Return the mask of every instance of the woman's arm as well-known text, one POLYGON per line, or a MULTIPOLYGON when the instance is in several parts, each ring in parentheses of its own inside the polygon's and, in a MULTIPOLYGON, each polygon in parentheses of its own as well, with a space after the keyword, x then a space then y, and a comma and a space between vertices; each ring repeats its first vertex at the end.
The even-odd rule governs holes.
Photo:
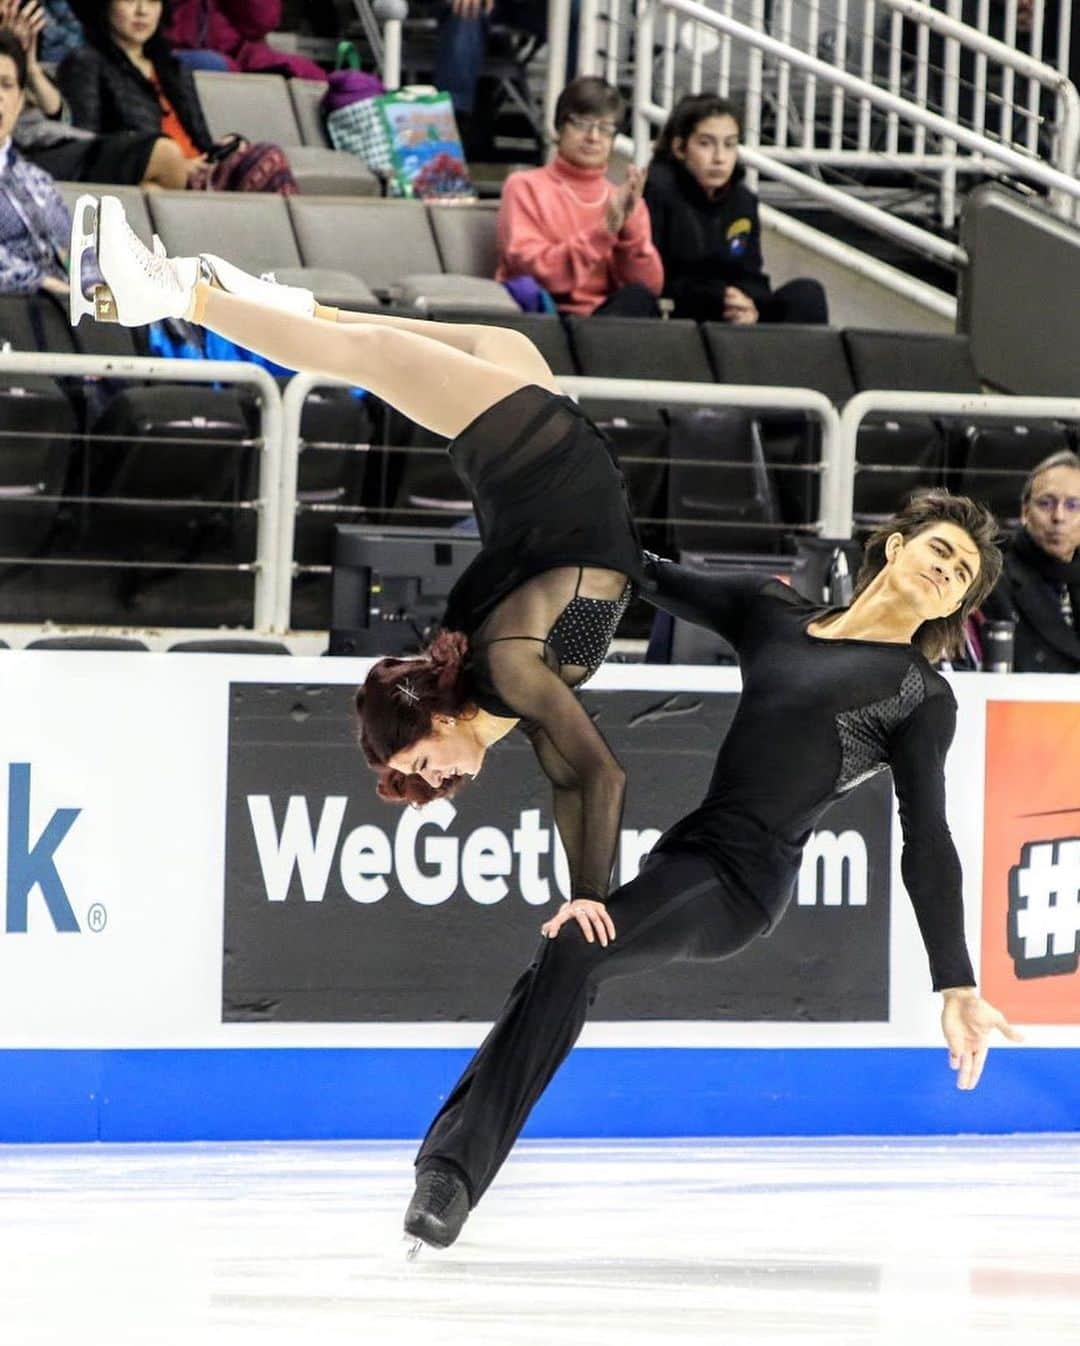
MULTIPOLYGON (((663 289, 664 271, 660 255, 653 241, 649 212, 643 200, 638 195, 618 236, 612 259, 614 276, 617 285, 642 284, 655 295, 659 295, 663 289)), ((641 190, 640 182, 637 191, 641 190)))
POLYGON ((485 652, 490 682, 500 699, 521 718, 531 723, 530 737, 541 764, 553 785, 556 823, 567 854, 571 879, 571 897, 603 901, 608 894, 619 834, 625 788, 625 773, 574 692, 544 662, 533 640, 509 638, 492 643, 485 652))

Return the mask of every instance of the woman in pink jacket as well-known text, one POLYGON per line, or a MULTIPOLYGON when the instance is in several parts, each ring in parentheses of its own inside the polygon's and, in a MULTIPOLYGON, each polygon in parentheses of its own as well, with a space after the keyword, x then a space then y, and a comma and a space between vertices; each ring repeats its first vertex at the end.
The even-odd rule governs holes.
POLYGON ((649 215, 642 198, 644 174, 633 166, 619 187, 606 177, 613 142, 625 109, 619 92, 604 80, 589 76, 576 79, 563 90, 555 107, 556 155, 545 167, 510 174, 503 189, 498 218, 499 281, 529 275, 552 296, 560 311, 582 315, 657 316, 663 277, 662 261, 652 242, 649 215))
POLYGON ((248 72, 273 73, 326 81, 326 72, 314 62, 300 55, 275 50, 265 41, 266 35, 280 26, 282 17, 282 0, 171 0, 167 36, 175 48, 216 50, 227 58, 231 69, 248 72))

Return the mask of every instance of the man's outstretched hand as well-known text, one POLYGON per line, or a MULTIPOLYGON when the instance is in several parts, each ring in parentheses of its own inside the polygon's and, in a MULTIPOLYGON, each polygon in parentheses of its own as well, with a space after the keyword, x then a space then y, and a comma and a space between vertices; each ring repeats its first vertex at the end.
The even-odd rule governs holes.
POLYGON ((953 988, 943 991, 942 1029, 948 1046, 950 1067, 958 1071, 957 1088, 965 1090, 974 1089, 979 1082, 989 1049, 989 1036, 995 1029, 1010 1041, 1023 1042, 1022 1034, 1009 1024, 1002 1013, 981 997, 974 988, 953 988))

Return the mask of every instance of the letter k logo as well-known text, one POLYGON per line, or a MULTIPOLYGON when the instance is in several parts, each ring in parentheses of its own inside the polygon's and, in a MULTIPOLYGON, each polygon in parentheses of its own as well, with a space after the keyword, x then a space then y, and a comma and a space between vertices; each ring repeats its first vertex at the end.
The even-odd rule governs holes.
POLYGON ((29 841, 30 763, 10 763, 9 768, 9 791, 7 861, 7 906, 6 927, 7 933, 27 933, 28 896, 36 883, 40 888, 57 932, 79 932, 79 926, 56 868, 55 853, 81 810, 76 808, 57 809, 31 849, 29 841))

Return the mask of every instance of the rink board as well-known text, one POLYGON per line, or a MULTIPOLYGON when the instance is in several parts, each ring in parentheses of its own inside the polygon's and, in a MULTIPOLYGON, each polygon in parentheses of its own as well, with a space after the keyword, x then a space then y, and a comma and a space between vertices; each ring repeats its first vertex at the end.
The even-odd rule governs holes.
MULTIPOLYGON (((0 896, 6 904, 0 943, 0 1139, 5 1141, 414 1137, 423 1131, 536 942, 536 929, 560 900, 560 858, 528 758, 510 755, 450 814, 374 812, 370 779, 334 709, 366 671, 366 661, 6 651, 0 767, 0 896)), ((583 1039, 529 1122, 532 1136, 801 1135, 1080 1130, 1080 687, 1069 677, 955 676, 959 730, 948 764, 949 819, 964 867, 968 941, 985 992, 1025 1030, 1027 1046, 995 1050, 980 1089, 960 1095, 946 1065, 923 949, 899 875, 899 827, 881 781, 823 822, 788 916, 776 934, 730 964, 663 976, 600 1001, 583 1039)), ((627 754, 631 785, 619 867, 626 878, 689 789, 700 790, 714 746, 699 728, 729 715, 738 677, 725 669, 623 667, 602 670, 589 703, 627 754)))

